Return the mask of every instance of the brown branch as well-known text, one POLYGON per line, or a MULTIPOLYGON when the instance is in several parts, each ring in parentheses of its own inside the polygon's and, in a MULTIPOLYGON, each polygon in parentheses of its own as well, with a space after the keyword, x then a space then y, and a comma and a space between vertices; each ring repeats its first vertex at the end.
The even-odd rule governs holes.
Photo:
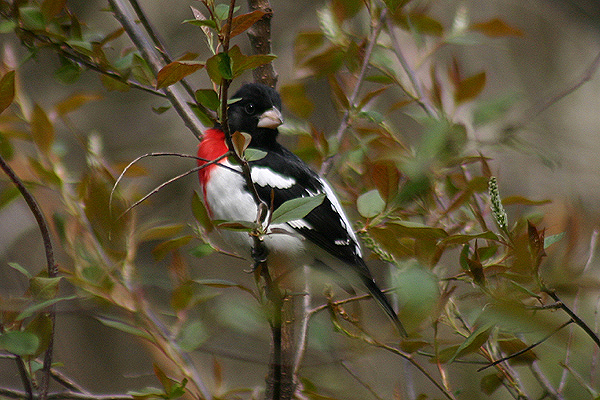
MULTIPOLYGON (((0 155, 0 167, 17 187, 35 218, 37 223, 43 240, 47 264, 47 274, 49 278, 54 278, 58 276, 58 268, 55 263, 52 243, 48 226, 44 216, 37 202, 33 196, 23 184, 20 179, 0 155)), ((54 343, 55 321, 56 320, 55 305, 52 305, 49 309, 48 314, 52 327, 48 344, 44 357, 40 387, 40 400, 47 400, 50 377, 50 371, 52 363, 52 359, 54 343)))
MULTIPOLYGON (((66 392, 49 393, 46 400, 134 400, 135 398, 130 395, 95 395, 91 394, 66 391, 66 392)), ((0 388, 0 395, 7 398, 20 399, 26 397, 26 393, 19 391, 4 388, 0 388)), ((32 400, 41 400, 42 396, 33 396, 32 400)))
MULTIPOLYGON (((127 5, 121 0, 108 0, 116 18, 123 27, 134 44, 153 71, 155 75, 161 70, 163 63, 157 54, 157 50, 140 28, 135 22, 135 19, 127 5)), ((202 138, 202 134, 203 126, 196 116, 184 97, 184 95, 179 89, 177 85, 173 85, 162 89, 163 91, 185 124, 197 138, 202 138)))
MULTIPOLYGON (((273 13, 269 0, 248 0, 248 6, 250 11, 261 10, 266 14, 250 28, 247 32, 254 54, 271 54, 271 21, 273 13)), ((275 88, 278 79, 278 75, 274 69, 272 63, 268 63, 253 70, 253 77, 255 82, 259 82, 275 88)))
MULTIPOLYGON (((354 106, 363 82, 370 62, 370 58, 378 37, 383 27, 384 20, 387 13, 387 9, 384 9, 377 25, 373 27, 369 37, 363 58, 363 62, 353 91, 348 100, 349 107, 345 110, 339 127, 335 136, 339 144, 341 144, 343 138, 350 124, 351 112, 354 106)), ((340 153, 336 153, 325 160, 322 165, 320 171, 320 175, 324 176, 327 175, 333 166, 334 161, 339 157, 340 153)))

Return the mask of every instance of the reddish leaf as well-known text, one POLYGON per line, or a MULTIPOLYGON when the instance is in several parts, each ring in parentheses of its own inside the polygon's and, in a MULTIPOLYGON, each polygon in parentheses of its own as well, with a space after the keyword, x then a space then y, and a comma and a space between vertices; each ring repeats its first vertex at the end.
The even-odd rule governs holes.
POLYGON ((509 196, 502 199, 502 204, 506 206, 507 205, 519 204, 520 205, 543 205, 551 203, 552 201, 548 199, 544 200, 533 200, 526 198, 522 196, 514 195, 516 196, 509 196))
POLYGON ((481 72, 466 79, 460 82, 456 90, 455 95, 455 100, 457 104, 463 103, 476 97, 483 89, 485 85, 486 81, 486 72, 481 72))
POLYGON ((329 85, 338 103, 344 110, 348 110, 350 107, 349 101, 343 90, 333 75, 329 75, 328 78, 329 85))
POLYGON ((387 204, 393 199, 394 199, 398 192, 400 174, 395 164, 391 162, 378 162, 371 168, 371 177, 379 192, 387 204))
POLYGON ((300 83, 290 84, 282 87, 280 92, 287 109, 303 119, 308 118, 314 109, 314 104, 306 95, 304 85, 300 83))
POLYGON ((498 18, 496 18, 480 23, 472 24, 471 27, 472 30, 478 31, 487 36, 492 37, 522 36, 524 35, 523 31, 517 28, 508 25, 502 20, 498 18))
POLYGON ((78 109, 82 106, 89 102, 99 100, 103 97, 99 94, 91 93, 77 93, 70 96, 59 103, 55 107, 56 112, 61 116, 63 116, 78 109))
POLYGON ((66 4, 66 0, 44 0, 41 6, 42 12, 46 18, 50 18, 55 16, 61 12, 64 8, 66 4))
POLYGON ((8 71, 0 80, 0 114, 13 102, 15 91, 14 80, 15 82, 15 71, 8 71))
POLYGON ((324 43, 325 35, 319 31, 314 32, 302 32, 296 36, 294 43, 294 55, 296 63, 297 63, 305 58, 312 52, 318 48, 324 43))
POLYGON ((165 66, 158 72, 157 79, 156 88, 159 89, 172 85, 181 80, 187 76, 200 69, 205 65, 203 63, 196 61, 174 61, 165 66))
MULTIPOLYGON (((230 37, 233 37, 242 33, 251 27, 255 23, 268 13, 264 11, 260 10, 255 10, 255 11, 237 16, 233 18, 231 28, 230 37)), ((227 26, 226 24, 221 31, 222 35, 226 32, 227 26)))
POLYGON ((30 126, 33 140, 41 151, 45 153, 49 151, 54 139, 54 128, 46 113, 39 105, 35 104, 31 117, 30 126))
POLYGON ((333 0, 331 8, 336 19, 340 23, 347 19, 351 18, 357 14, 364 6, 365 2, 361 0, 333 0))

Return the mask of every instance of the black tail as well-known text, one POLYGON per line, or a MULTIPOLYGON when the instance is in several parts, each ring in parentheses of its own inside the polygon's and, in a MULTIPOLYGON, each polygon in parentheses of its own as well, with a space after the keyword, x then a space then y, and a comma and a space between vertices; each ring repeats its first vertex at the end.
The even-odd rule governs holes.
POLYGON ((408 335, 406 331, 386 296, 379 288, 373 279, 369 276, 362 274, 361 275, 362 280, 367 289, 372 296, 379 304, 392 320, 395 324, 399 332, 402 336, 407 337, 408 335))

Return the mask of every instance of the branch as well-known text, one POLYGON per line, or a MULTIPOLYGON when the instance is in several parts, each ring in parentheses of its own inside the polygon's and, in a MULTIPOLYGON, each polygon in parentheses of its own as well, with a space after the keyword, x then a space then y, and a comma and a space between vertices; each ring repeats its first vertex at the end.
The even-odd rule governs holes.
POLYGON ((556 291, 542 287, 542 291, 548 294, 555 301, 560 304, 560 308, 572 318, 573 322, 581 328, 596 344, 600 349, 600 339, 592 329, 578 316, 567 306, 566 306, 555 292, 556 291))
MULTIPOLYGON (((348 101, 349 107, 345 111, 335 137, 340 144, 350 124, 350 114, 353 109, 368 68, 370 60, 370 58, 378 37, 383 27, 383 21, 387 14, 387 9, 384 9, 381 14, 380 20, 375 27, 373 27, 371 34, 368 40, 367 47, 364 54, 362 66, 353 91, 348 101)), ((329 173, 335 160, 339 155, 341 153, 336 153, 325 160, 322 165, 320 171, 320 175, 325 176, 329 173)))
POLYGON ((519 356, 531 350, 547 340, 552 336, 563 328, 575 321, 571 319, 558 327, 550 333, 540 340, 516 352, 505 357, 503 357, 478 369, 477 372, 480 372, 484 370, 497 365, 503 362, 519 356))
MULTIPOLYGON (((261 10, 266 14, 250 28, 247 32, 254 54, 271 54, 271 19, 273 15, 269 0, 248 0, 248 6, 250 11, 261 10)), ((271 62, 260 66, 253 70, 253 75, 254 81, 263 83, 274 88, 277 84, 278 76, 271 62)))
POLYGON ((569 95, 574 92, 586 83, 591 80, 593 76, 597 71, 600 66, 600 53, 598 53, 594 59, 584 72, 578 81, 556 94, 550 97, 546 100, 534 105, 528 109, 524 114, 523 122, 517 125, 515 128, 523 128, 527 123, 535 118, 550 107, 569 95))
MULTIPOLYGON (((127 5, 121 0, 108 0, 112 8, 117 19, 126 31, 128 35, 145 60, 152 69, 155 75, 161 70, 163 64, 157 53, 155 46, 149 41, 147 36, 141 30, 139 26, 135 23, 135 19, 127 5)), ((201 138, 203 128, 204 128, 188 104, 183 93, 179 90, 177 85, 172 85, 162 89, 185 124, 197 138, 201 138)))
MULTIPOLYGON (((53 248, 48 226, 44 216, 36 200, 23 184, 19 178, 0 155, 0 166, 2 169, 15 185, 25 200, 36 220, 43 240, 45 250, 47 265, 47 274, 49 278, 54 278, 58 276, 58 268, 55 263, 53 248)), ((40 400, 47 400, 54 343, 55 321, 56 317, 55 312, 55 304, 49 307, 48 315, 52 326, 48 344, 44 357, 42 372, 42 378, 40 384, 40 400)))
MULTIPOLYGON (((172 61, 168 54, 164 45, 154 30, 142 9, 137 0, 129 0, 129 2, 133 8, 140 22, 150 37, 156 48, 159 52, 164 62, 168 64, 172 61)), ((189 97, 193 99, 195 96, 194 91, 184 78, 180 82, 181 84, 187 92, 189 97)))
POLYGON ((427 114, 431 116, 436 115, 435 109, 430 105, 423 93, 420 83, 417 79, 415 73, 406 60, 401 50, 400 43, 395 33, 389 16, 384 16, 387 28, 395 54, 397 58, 408 77, 415 91, 416 96, 413 97, 416 102, 420 105, 427 114))
MULTIPOLYGON (((135 398, 130 395, 97 395, 65 391, 67 392, 61 392, 51 393, 46 396, 47 400, 134 400, 135 398)), ((26 397, 26 393, 19 391, 3 388, 0 387, 0 395, 1 395, 7 398, 20 399, 26 397)), ((42 400, 41 394, 40 396, 33 396, 32 400, 42 400)))

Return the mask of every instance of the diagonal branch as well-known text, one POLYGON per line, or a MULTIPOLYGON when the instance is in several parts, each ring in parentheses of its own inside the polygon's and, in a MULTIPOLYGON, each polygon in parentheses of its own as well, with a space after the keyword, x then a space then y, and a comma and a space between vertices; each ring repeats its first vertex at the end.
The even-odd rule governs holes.
MULTIPOLYGON (((153 71, 155 75, 161 70, 163 63, 159 56, 155 47, 135 22, 135 18, 128 7, 123 0, 108 0, 112 8, 117 19, 123 27, 134 44, 153 71)), ((187 102, 184 95, 177 85, 173 85, 162 89, 185 124, 197 138, 201 138, 202 134, 203 126, 196 116, 187 102)))
MULTIPOLYGON (((353 91, 348 101, 349 106, 344 113, 339 127, 335 136, 338 142, 340 144, 350 124, 351 112, 355 105, 355 103, 363 83, 370 61, 371 55, 383 26, 384 20, 387 14, 387 9, 384 9, 381 14, 380 20, 372 30, 370 34, 363 58, 363 62, 353 91)), ((320 171, 320 175, 325 176, 330 172, 334 162, 340 153, 336 153, 325 160, 322 165, 320 171)))

